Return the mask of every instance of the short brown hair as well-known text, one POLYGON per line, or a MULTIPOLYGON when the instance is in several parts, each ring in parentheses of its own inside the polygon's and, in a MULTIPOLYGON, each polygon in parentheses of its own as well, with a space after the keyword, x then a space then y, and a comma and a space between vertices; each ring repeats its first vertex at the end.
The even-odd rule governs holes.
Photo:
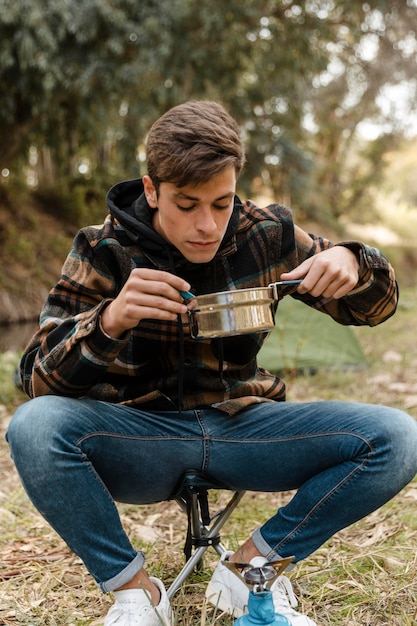
POLYGON ((170 109, 155 122, 150 129, 146 144, 147 162, 148 173, 157 191, 161 182, 169 182, 181 187, 190 184, 203 184, 229 167, 234 167, 238 178, 244 165, 245 154, 238 124, 220 103, 209 101, 189 101, 170 109))

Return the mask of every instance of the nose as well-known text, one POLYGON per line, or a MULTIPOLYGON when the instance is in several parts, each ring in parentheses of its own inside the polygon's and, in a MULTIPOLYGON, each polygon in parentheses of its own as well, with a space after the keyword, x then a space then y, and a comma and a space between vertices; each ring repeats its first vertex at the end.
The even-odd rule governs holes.
POLYGON ((197 230, 201 232, 208 233, 215 232, 217 229, 217 223, 214 216, 214 211, 209 207, 201 207, 196 216, 195 226, 197 230))

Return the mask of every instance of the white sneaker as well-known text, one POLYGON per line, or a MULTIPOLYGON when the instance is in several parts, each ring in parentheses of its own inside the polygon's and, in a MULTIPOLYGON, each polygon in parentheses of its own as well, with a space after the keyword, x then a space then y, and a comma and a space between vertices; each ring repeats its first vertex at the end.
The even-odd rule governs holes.
POLYGON ((150 577, 150 580, 159 588, 161 596, 159 603, 155 608, 151 602, 149 594, 141 589, 129 589, 118 591, 116 602, 110 609, 104 621, 104 626, 171 626, 172 622, 172 612, 169 600, 163 583, 158 578, 150 577))
MULTIPOLYGON (((223 555, 214 572, 206 591, 206 598, 209 603, 218 609, 236 618, 241 617, 248 609, 249 590, 243 581, 231 570, 224 565, 222 562, 234 553, 228 552, 223 555)), ((270 590, 272 594, 274 604, 275 612, 285 616, 290 621, 293 626, 316 626, 316 624, 309 618, 294 610, 298 603, 294 594, 291 583, 286 576, 280 575, 273 583, 270 590)), ((255 566, 260 567, 259 559, 255 566)), ((264 565, 268 562, 265 558, 264 565)))

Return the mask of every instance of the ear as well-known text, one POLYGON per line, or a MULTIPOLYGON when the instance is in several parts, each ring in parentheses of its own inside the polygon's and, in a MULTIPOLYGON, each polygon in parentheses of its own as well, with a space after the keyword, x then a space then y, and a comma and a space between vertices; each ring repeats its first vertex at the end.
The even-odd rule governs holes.
POLYGON ((147 175, 142 177, 142 181, 144 186, 144 191, 146 199, 150 207, 156 209, 158 205, 157 204, 157 193, 151 178, 147 175))

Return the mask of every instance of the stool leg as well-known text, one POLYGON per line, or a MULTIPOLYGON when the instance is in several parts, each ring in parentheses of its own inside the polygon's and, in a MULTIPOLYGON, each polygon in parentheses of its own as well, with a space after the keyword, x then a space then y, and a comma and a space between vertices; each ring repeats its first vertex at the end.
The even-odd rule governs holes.
MULTIPOLYGON (((226 552, 226 548, 222 544, 217 541, 210 545, 210 539, 214 539, 218 536, 221 529, 239 503, 245 492, 235 492, 227 504, 213 519, 209 528, 203 525, 198 514, 198 503, 196 498, 192 505, 192 528, 193 536, 204 541, 205 545, 197 546, 189 559, 179 573, 167 591, 168 598, 171 600, 176 592, 189 576, 201 560, 204 554, 209 547, 213 547, 220 557, 226 552)), ((184 501, 179 499, 178 503, 184 510, 184 501)))

